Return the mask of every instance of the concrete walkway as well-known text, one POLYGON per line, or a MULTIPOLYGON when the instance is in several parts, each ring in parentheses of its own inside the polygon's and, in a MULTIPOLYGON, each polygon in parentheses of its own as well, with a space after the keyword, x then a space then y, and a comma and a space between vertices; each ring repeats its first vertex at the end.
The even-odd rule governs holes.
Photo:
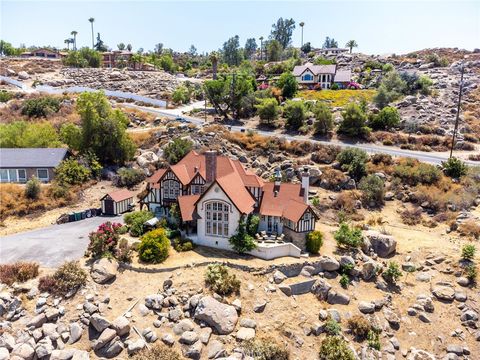
POLYGON ((20 260, 36 261, 44 267, 55 267, 67 260, 73 260, 81 258, 88 246, 89 241, 88 237, 89 233, 96 230, 99 225, 107 221, 124 223, 121 216, 115 217, 96 217, 66 224, 54 225, 44 228, 22 233, 0 237, 0 263, 8 263, 20 260))

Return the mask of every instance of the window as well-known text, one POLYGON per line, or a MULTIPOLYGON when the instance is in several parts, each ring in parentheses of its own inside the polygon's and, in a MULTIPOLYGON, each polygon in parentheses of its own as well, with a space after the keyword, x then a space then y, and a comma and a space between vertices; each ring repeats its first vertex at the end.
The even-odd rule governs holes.
POLYGON ((205 205, 206 229, 206 235, 225 237, 229 237, 229 205, 221 202, 210 202, 205 205))
POLYGON ((9 173, 7 169, 0 169, 0 181, 3 182, 9 182, 9 173))
POLYGON ((24 169, 0 169, 0 182, 26 182, 26 170, 24 169))
POLYGON ((304 76, 303 74, 302 80, 306 81, 310 81, 313 80, 313 76, 310 74, 305 74, 304 76))
POLYGON ((27 181, 26 176, 26 170, 24 169, 19 169, 17 170, 18 174, 18 181, 21 182, 25 182, 27 181))
POLYGON ((176 199, 179 196, 180 192, 180 186, 178 182, 173 180, 164 180, 162 184, 164 198, 172 199, 176 199))
POLYGON ((40 181, 47 182, 49 181, 48 170, 46 169, 37 169, 37 177, 40 181))
POLYGON ((202 185, 191 185, 191 194, 193 195, 197 194, 201 194, 203 192, 204 188, 202 185))

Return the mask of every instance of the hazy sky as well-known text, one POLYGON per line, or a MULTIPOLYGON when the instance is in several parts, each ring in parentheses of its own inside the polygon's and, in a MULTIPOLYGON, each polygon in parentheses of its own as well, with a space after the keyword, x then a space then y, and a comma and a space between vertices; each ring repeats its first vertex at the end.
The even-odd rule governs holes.
MULTIPOLYGON (((78 31, 77 46, 91 46, 91 32, 88 18, 95 17, 94 33, 100 32, 103 40, 110 48, 121 42, 131 43, 135 50, 141 47, 148 51, 160 42, 167 48, 184 51, 194 44, 200 52, 218 49, 229 37, 239 34, 242 47, 248 37, 268 37, 273 23, 280 17, 293 18, 296 22, 305 21, 304 42, 310 41, 315 46, 320 46, 326 36, 334 37, 342 47, 348 39, 355 39, 359 45, 358 51, 376 54, 401 53, 430 47, 457 47, 471 50, 480 46, 480 0, 463 1, 286 1, 128 1, 14 1, 0 0, 0 37, 14 44, 39 45, 64 46, 63 40, 69 37, 72 30, 78 31)), ((300 41, 300 28, 297 24, 292 42, 299 47, 300 41)))

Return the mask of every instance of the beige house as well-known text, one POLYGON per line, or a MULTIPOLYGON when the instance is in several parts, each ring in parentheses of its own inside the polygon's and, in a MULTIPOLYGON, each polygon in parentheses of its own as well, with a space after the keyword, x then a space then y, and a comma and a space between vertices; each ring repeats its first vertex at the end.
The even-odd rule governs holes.
POLYGON ((314 65, 311 63, 306 63, 305 65, 295 66, 293 70, 293 74, 299 84, 310 85, 316 85, 318 84, 321 89, 329 89, 333 82, 336 71, 336 65, 314 65))

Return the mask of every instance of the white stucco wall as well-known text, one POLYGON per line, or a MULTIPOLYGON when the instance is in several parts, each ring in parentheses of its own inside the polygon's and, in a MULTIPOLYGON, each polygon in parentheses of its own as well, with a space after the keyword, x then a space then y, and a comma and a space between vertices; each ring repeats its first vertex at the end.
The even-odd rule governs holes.
POLYGON ((289 256, 294 257, 300 257, 302 251, 298 247, 291 243, 286 243, 282 244, 268 245, 263 245, 259 244, 257 248, 249 252, 253 256, 267 260, 275 259, 276 258, 289 256))
POLYGON ((219 186, 215 184, 205 193, 201 200, 197 205, 197 212, 200 217, 197 223, 197 235, 195 239, 191 239, 196 243, 200 245, 228 250, 232 250, 232 247, 229 242, 228 239, 237 232, 240 217, 240 213, 232 203, 230 200, 219 186), (205 222, 206 217, 205 214, 205 203, 215 200, 224 202, 230 205, 229 222, 229 232, 228 236, 223 237, 206 235, 205 222))

